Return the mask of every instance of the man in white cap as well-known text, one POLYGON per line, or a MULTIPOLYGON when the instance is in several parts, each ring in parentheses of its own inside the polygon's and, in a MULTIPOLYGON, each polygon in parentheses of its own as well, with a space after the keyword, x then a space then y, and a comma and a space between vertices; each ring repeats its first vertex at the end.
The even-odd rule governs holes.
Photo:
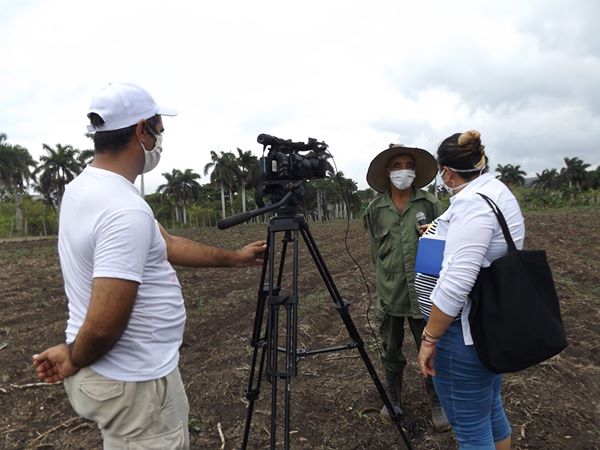
MULTIPOLYGON (((366 208, 364 222, 369 234, 376 274, 377 296, 377 316, 380 322, 379 330, 381 359, 385 370, 387 392, 393 406, 402 414, 401 399, 404 369, 407 362, 402 350, 404 335, 404 323, 406 319, 418 350, 425 323, 419 308, 414 286, 415 274, 414 270, 419 236, 419 221, 429 223, 441 214, 440 204, 435 196, 421 189, 433 180, 437 171, 436 161, 430 153, 420 148, 391 145, 373 159, 367 172, 367 183, 380 194, 366 208)), ((427 392, 431 402, 433 423, 436 430, 445 431, 449 426, 434 389, 432 381, 429 377, 426 381, 427 392)), ((381 411, 381 416, 390 417, 385 404, 381 411)))
POLYGON ((171 264, 200 267, 261 265, 265 241, 256 242, 236 251, 211 247, 183 238, 169 235, 155 220, 151 209, 134 186, 136 177, 157 167, 162 151, 163 115, 172 116, 176 112, 158 106, 148 92, 134 84, 112 83, 94 96, 88 114, 95 147, 94 161, 68 185, 61 203, 58 247, 69 311, 65 343, 49 348, 33 357, 38 377, 47 382, 63 381, 73 409, 82 416, 96 422, 102 432, 105 449, 189 449, 188 419, 189 407, 178 367, 179 349, 182 343, 186 314, 180 285, 171 264))

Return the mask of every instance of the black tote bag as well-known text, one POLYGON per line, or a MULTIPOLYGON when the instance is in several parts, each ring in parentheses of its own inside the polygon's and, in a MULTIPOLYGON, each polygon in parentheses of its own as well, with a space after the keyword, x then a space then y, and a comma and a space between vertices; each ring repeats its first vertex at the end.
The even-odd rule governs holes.
POLYGON ((566 337, 560 313, 559 303, 550 269, 544 250, 517 250, 503 215, 496 204, 489 197, 479 193, 489 205, 498 219, 508 246, 507 254, 496 260, 487 268, 482 268, 470 295, 472 302, 469 321, 475 349, 482 363, 491 371, 497 373, 516 372, 541 362, 559 353, 567 346, 566 337))

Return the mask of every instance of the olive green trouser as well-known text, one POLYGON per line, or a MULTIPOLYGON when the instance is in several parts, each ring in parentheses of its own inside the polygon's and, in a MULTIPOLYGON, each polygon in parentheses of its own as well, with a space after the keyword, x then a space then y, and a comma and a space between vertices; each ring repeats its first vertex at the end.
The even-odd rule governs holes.
POLYGON ((378 315, 380 322, 379 333, 380 339, 381 361, 384 368, 388 371, 394 373, 398 373, 402 372, 407 363, 406 359, 402 351, 404 336, 404 325, 405 319, 407 319, 417 350, 420 348, 421 336, 426 323, 424 319, 420 318, 404 317, 393 316, 385 314, 378 315))

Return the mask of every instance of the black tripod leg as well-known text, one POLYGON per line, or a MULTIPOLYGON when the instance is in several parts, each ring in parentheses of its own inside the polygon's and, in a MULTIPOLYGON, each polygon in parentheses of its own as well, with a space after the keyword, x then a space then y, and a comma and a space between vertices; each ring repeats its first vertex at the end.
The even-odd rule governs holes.
MULTIPOLYGON (((274 264, 269 265, 268 292, 268 309, 269 311, 266 334, 267 368, 267 377, 271 384, 271 449, 276 449, 277 421, 278 385, 279 370, 278 363, 279 339, 279 314, 282 298, 279 296, 285 263, 288 242, 292 240, 290 231, 286 229, 282 243, 282 248, 277 277, 277 284, 274 286, 275 268, 274 264)), ((273 243, 275 240, 276 229, 275 232, 270 226, 270 233, 273 243)), ((275 257, 274 245, 271 252, 271 260, 274 261, 275 257)), ((288 386, 288 381, 286 378, 285 388, 287 392, 288 386)), ((284 410, 285 418, 289 414, 287 410, 284 410)))
POLYGON ((269 233, 267 236, 267 250, 262 269, 260 280, 251 345, 253 349, 252 361, 246 394, 248 404, 242 444, 241 448, 245 450, 247 447, 254 406, 255 401, 258 397, 260 390, 260 384, 264 367, 265 355, 265 348, 264 341, 261 337, 263 320, 266 300, 268 295, 268 290, 265 284, 265 277, 269 265, 272 260, 269 250, 272 244, 272 237, 269 233), (260 361, 258 371, 256 375, 256 368, 260 349, 260 361))
POLYGON ((286 357, 285 385, 284 398, 284 409, 285 413, 284 420, 284 447, 286 450, 290 448, 291 399, 291 378, 297 376, 297 317, 298 295, 299 273, 299 248, 298 231, 294 229, 293 236, 292 284, 292 294, 286 301, 286 349, 285 353, 286 357))
MULTIPOLYGON (((268 343, 271 335, 267 336, 271 327, 269 320, 273 320, 271 316, 271 307, 266 305, 269 298, 277 295, 280 291, 289 234, 285 237, 283 241, 276 284, 272 282, 274 277, 275 245, 275 232, 270 230, 267 234, 267 251, 261 274, 251 344, 254 350, 246 395, 248 403, 243 439, 241 449, 247 449, 249 435, 255 402, 259 394, 266 356, 269 347, 268 343), (268 311, 265 334, 262 336, 265 307, 268 311), (260 349, 260 361, 257 372, 258 357, 260 349)), ((272 370, 268 368, 267 373, 268 381, 273 382, 272 370)))
MULTIPOLYGON (((282 247, 278 269, 276 285, 274 282, 275 272, 274 263, 271 263, 268 268, 267 297, 270 299, 269 308, 271 303, 277 305, 280 303, 271 301, 280 293, 288 242, 292 240, 290 231, 286 231, 282 240, 282 247)), ((268 349, 268 355, 267 364, 271 368, 273 359, 277 356, 277 347, 272 348, 267 345, 268 349)), ((271 343, 270 336, 274 329, 278 330, 277 326, 273 327, 273 325, 278 325, 274 322, 267 322, 266 337, 267 344, 271 343)), ((275 249, 274 245, 270 249, 270 260, 274 261, 275 257, 275 249)), ((275 242, 275 236, 276 232, 270 229, 269 234, 271 242, 275 242)), ((268 370, 267 375, 268 380, 272 381, 271 374, 268 370)), ((275 315, 278 319, 278 314, 275 315)))
POLYGON ((327 268, 307 225, 304 221, 299 228, 301 232, 308 249, 330 294, 335 307, 347 329, 350 336, 355 343, 363 361, 385 405, 390 413, 391 417, 399 431, 408 450, 412 450, 410 443, 400 423, 400 416, 392 406, 384 387, 381 382, 365 348, 364 343, 350 316, 348 309, 349 302, 341 297, 333 279, 327 268))
POLYGON ((271 449, 275 449, 276 447, 277 404, 277 393, 278 379, 277 375, 278 365, 277 351, 278 347, 278 340, 279 304, 271 304, 272 300, 270 298, 269 311, 269 317, 267 337, 267 353, 268 351, 267 373, 270 377, 271 383, 271 449))

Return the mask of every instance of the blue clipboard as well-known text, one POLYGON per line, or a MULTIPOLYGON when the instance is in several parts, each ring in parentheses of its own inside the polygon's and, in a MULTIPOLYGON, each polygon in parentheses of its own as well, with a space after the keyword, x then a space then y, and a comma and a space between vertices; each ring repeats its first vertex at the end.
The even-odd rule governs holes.
POLYGON ((439 277, 442 265, 445 243, 445 239, 431 237, 422 237, 419 239, 415 267, 415 272, 423 273, 429 275, 439 277))

